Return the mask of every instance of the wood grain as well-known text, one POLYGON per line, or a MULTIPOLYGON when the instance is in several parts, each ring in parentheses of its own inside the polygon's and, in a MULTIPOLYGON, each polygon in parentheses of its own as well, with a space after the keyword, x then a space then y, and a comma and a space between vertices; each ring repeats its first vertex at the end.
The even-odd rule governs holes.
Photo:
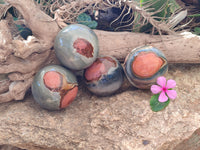
POLYGON ((100 55, 110 55, 115 57, 122 62, 123 62, 127 54, 133 49, 140 46, 146 45, 150 45, 157 48, 162 51, 165 55, 169 63, 200 63, 200 37, 190 34, 190 36, 180 35, 181 34, 173 35, 152 35, 140 33, 122 32, 115 32, 97 31, 98 30, 95 31, 99 39, 100 53, 100 55))

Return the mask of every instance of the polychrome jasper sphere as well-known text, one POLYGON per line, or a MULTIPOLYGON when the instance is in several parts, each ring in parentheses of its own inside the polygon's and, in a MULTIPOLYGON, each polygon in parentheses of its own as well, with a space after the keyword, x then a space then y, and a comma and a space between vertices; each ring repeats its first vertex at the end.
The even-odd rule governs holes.
POLYGON ((123 69, 121 65, 118 60, 113 57, 109 56, 100 56, 102 57, 98 57, 94 63, 84 71, 84 82, 89 91, 97 95, 101 96, 105 96, 110 95, 117 91, 121 86, 123 82, 123 75, 124 77, 123 69))
POLYGON ((168 65, 167 60, 163 53, 159 50, 151 46, 142 46, 144 47, 139 47, 132 50, 128 55, 125 60, 124 66, 124 70, 127 77, 131 84, 137 88, 146 89, 150 88, 150 86, 156 82, 157 77, 164 75, 168 70, 168 65))
POLYGON ((81 70, 90 66, 96 59, 98 55, 99 49, 98 39, 96 35, 93 30, 84 25, 78 24, 71 24, 73 25, 69 25, 61 30, 57 35, 55 39, 54 47, 55 49, 56 55, 62 64, 66 67, 73 70, 81 70))
POLYGON ((75 98, 77 94, 78 90, 78 86, 76 78, 70 71, 60 66, 55 65, 51 65, 43 68, 35 75, 34 80, 31 87, 33 96, 36 102, 42 107, 49 110, 58 110, 67 107, 75 98))

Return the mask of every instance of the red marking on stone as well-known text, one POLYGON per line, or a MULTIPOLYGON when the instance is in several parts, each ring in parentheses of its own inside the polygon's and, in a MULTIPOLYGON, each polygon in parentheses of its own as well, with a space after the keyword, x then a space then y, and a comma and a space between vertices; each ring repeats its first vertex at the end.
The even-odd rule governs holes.
POLYGON ((84 75, 85 75, 86 80, 91 81, 95 81, 99 80, 99 79, 103 74, 107 74, 108 70, 112 67, 116 67, 117 63, 116 65, 116 61, 109 57, 100 57, 102 58, 97 58, 97 60, 88 68, 86 70, 84 75))
POLYGON ((82 38, 77 38, 79 39, 75 40, 74 44, 73 42, 73 47, 76 49, 77 53, 78 53, 88 58, 93 57, 93 47, 90 42, 82 38))
POLYGON ((138 76, 142 78, 147 78, 152 76, 160 69, 164 62, 162 59, 152 52, 142 52, 138 54, 135 58, 132 64, 132 69, 134 73, 138 76))
POLYGON ((55 91, 59 90, 62 86, 62 81, 63 79, 61 74, 55 71, 48 71, 50 72, 46 72, 43 78, 45 86, 50 89, 50 90, 55 91))
POLYGON ((76 85, 74 88, 68 91, 67 92, 63 97, 61 100, 60 108, 64 108, 68 106, 75 98, 77 95, 78 91, 78 87, 76 85))
POLYGON ((103 64, 100 62, 94 62, 85 72, 85 77, 88 81, 97 80, 98 80, 105 71, 105 68, 104 64, 103 64))

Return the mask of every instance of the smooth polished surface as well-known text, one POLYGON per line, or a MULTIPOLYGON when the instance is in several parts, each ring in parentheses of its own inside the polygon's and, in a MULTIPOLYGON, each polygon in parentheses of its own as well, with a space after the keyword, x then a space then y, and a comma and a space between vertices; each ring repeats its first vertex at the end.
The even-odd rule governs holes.
POLYGON ((54 65, 49 66, 45 67, 38 72, 35 77, 31 87, 34 99, 40 106, 46 109, 53 110, 58 110, 67 106, 74 100, 77 94, 78 90, 78 86, 76 78, 71 71, 68 70, 60 66, 54 65))
POLYGON ((116 92, 121 86, 123 82, 124 72, 123 74, 123 69, 121 65, 118 60, 113 57, 107 56, 100 56, 102 57, 98 57, 96 61, 88 68, 85 70, 84 75, 84 82, 89 91, 90 91, 95 94, 101 96, 105 96, 110 95, 116 92))
POLYGON ((135 58, 135 59, 132 64, 132 69, 134 73, 138 76, 142 78, 147 78, 152 76, 159 71, 162 66, 164 62, 162 59, 153 53, 151 52, 142 52, 138 54, 135 58))
POLYGON ((57 57, 64 66, 73 70, 81 70, 90 66, 96 59, 98 55, 99 49, 98 39, 96 35, 93 30, 92 30, 86 26, 79 24, 71 24, 73 25, 69 25, 61 30, 58 34, 55 39, 54 46, 56 54, 57 57))
POLYGON ((139 47, 132 50, 127 56, 124 63, 124 71, 128 79, 132 85, 138 88, 145 89, 151 88, 149 87, 156 82, 157 77, 164 75, 168 70, 168 63, 166 58, 164 54, 159 50, 151 46, 142 46, 144 47, 139 47))

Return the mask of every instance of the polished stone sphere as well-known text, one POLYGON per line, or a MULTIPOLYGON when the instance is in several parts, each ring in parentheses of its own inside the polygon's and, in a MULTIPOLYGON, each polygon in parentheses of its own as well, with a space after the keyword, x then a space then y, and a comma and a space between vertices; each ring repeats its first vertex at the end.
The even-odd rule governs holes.
POLYGON ((75 98, 77 94, 78 90, 78 84, 76 78, 72 72, 60 66, 55 65, 51 65, 43 68, 35 75, 34 80, 31 87, 32 93, 35 100, 41 107, 50 110, 59 110, 68 106, 75 98))
POLYGON ((168 71, 168 63, 166 58, 163 53, 159 50, 151 46, 142 46, 144 47, 139 47, 132 50, 127 56, 125 60, 124 67, 124 71, 128 79, 132 85, 138 88, 145 89, 151 88, 149 87, 156 82, 157 77, 162 76, 168 71))
POLYGON ((57 35, 55 39, 54 46, 56 54, 57 57, 64 66, 70 69, 75 70, 81 70, 86 68, 90 66, 96 59, 98 55, 99 49, 98 39, 96 35, 93 30, 84 25, 78 24, 71 24, 73 25, 69 25, 61 30, 57 35))
POLYGON ((116 92, 121 86, 123 82, 124 72, 123 74, 123 69, 121 65, 118 60, 113 57, 109 56, 100 56, 102 57, 98 57, 94 63, 84 71, 84 82, 89 91, 97 95, 101 96, 105 96, 110 95, 116 92))

